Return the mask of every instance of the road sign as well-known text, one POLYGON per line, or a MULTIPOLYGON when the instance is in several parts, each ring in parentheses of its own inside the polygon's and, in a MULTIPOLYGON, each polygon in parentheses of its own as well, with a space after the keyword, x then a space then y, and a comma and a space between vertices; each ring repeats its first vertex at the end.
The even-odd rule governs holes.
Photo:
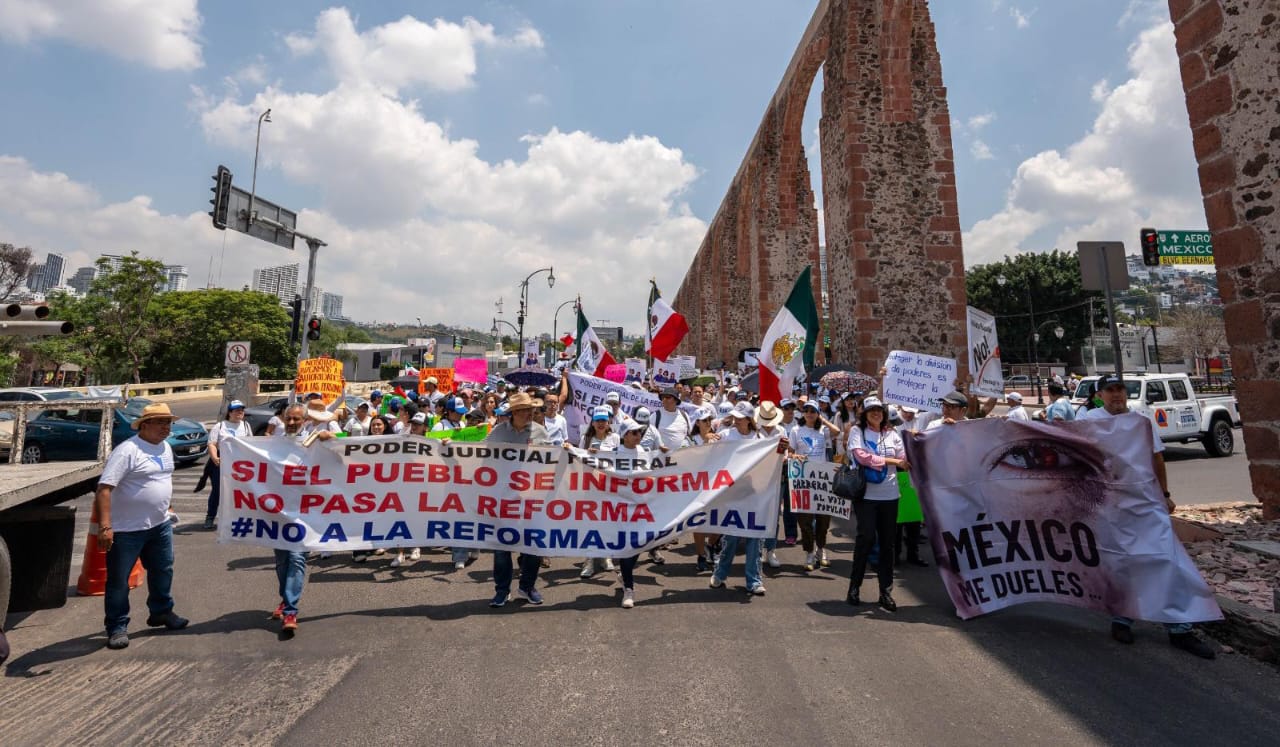
POLYGON ((243 366, 248 364, 250 356, 250 342, 246 341, 235 341, 226 343, 225 360, 225 366, 243 366))
POLYGON ((227 226, 232 229, 291 250, 294 248, 294 239, 297 220, 296 213, 255 195, 253 199, 253 209, 260 219, 265 219, 283 226, 288 230, 280 230, 266 223, 256 222, 250 227, 248 214, 250 193, 232 185, 230 191, 227 222, 227 226))
POLYGON ((1207 230, 1157 230, 1157 239, 1161 265, 1214 265, 1211 235, 1207 230))

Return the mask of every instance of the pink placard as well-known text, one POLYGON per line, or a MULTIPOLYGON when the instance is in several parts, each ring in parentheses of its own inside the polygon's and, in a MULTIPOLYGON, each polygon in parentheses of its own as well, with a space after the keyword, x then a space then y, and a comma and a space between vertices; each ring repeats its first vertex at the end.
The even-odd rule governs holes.
POLYGON ((483 384, 487 382, 487 361, 482 358, 460 358, 455 360, 454 365, 455 378, 472 383, 483 384))
POLYGON ((619 383, 624 382, 626 377, 626 364, 614 364, 606 367, 604 373, 604 378, 612 382, 619 383))

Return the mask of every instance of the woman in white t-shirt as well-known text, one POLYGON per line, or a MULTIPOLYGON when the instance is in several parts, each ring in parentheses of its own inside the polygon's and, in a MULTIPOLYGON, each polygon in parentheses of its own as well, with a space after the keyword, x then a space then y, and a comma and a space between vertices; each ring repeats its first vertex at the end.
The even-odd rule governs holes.
MULTIPOLYGON (((611 448, 602 448, 601 451, 612 451, 615 456, 620 459, 632 460, 633 468, 628 470, 617 469, 617 474, 632 474, 649 470, 644 466, 651 457, 651 451, 640 444, 649 424, 631 420, 625 425, 621 440, 611 448)), ((623 589, 622 607, 628 609, 634 607, 634 570, 638 562, 639 555, 635 554, 628 557, 621 558, 619 563, 623 589)))
MULTIPOLYGON (((722 539, 720 555, 715 565, 710 583, 711 588, 720 588, 724 586, 739 542, 745 544, 745 579, 748 593, 755 595, 765 595, 765 588, 761 579, 761 550, 763 541, 759 538, 737 536, 725 533, 722 539)), ((755 421, 755 411, 748 402, 741 402, 734 406, 732 413, 732 426, 720 432, 722 441, 739 441, 754 440, 761 437, 755 421)))
MULTIPOLYGON (((612 421, 613 411, 609 406, 603 405, 595 408, 592 413, 592 418, 588 427, 581 437, 580 448, 594 454, 600 451, 613 451, 617 449, 620 442, 619 436, 612 429, 612 421)), ((583 558, 580 578, 589 578, 596 572, 596 560, 592 558, 583 558)), ((611 558, 604 558, 604 569, 609 572, 615 569, 611 558)), ((565 442, 564 447, 568 448, 570 444, 565 442)))
POLYGON ((214 529, 220 502, 220 484, 221 446, 230 438, 246 438, 252 435, 251 427, 245 420, 245 406, 240 400, 232 400, 228 405, 224 420, 216 424, 208 436, 208 445, 209 459, 212 464, 209 477, 212 483, 204 525, 204 529, 214 529))
POLYGON ((899 494, 896 475, 898 469, 909 469, 903 440, 889 422, 886 409, 879 399, 869 396, 863 403, 863 411, 858 424, 849 434, 848 453, 867 475, 867 489, 865 499, 854 503, 853 509, 857 519, 857 530, 852 573, 846 601, 852 605, 860 604, 860 589, 872 547, 879 541, 880 557, 877 567, 880 606, 887 611, 896 611, 896 604, 891 595, 893 576, 893 551, 896 535, 899 494))
MULTIPOLYGON (((826 461, 829 440, 838 438, 840 434, 839 428, 822 415, 816 402, 810 400, 803 403, 800 421, 793 427, 789 437, 792 459, 811 460, 826 461)), ((802 546, 806 553, 804 569, 811 572, 818 566, 829 567, 829 560, 825 550, 831 517, 828 515, 794 512, 800 530, 802 546)))

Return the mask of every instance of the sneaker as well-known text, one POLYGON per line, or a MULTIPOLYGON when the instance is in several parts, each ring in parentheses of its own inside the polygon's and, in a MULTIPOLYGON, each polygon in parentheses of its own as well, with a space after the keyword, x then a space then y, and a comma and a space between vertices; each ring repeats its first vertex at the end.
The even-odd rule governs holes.
POLYGON ((1183 650, 1204 659, 1216 659, 1216 653, 1210 646, 1192 632, 1178 634, 1170 633, 1169 638, 1170 644, 1176 648, 1183 650))
POLYGON ((418 561, 421 557, 421 552, 420 548, 414 547, 409 554, 409 561, 411 562, 418 561))
POLYGON ((466 562, 461 560, 454 563, 454 570, 465 570, 466 566, 466 562))
POLYGON ((825 548, 823 548, 818 551, 818 557, 820 566, 825 568, 830 566, 830 562, 827 555, 825 548))
POLYGON ((592 558, 588 558, 584 560, 580 574, 580 578, 585 579, 589 578, 595 573, 595 560, 592 558))
POLYGON ((146 624, 151 627, 163 627, 169 630, 180 630, 188 626, 189 620, 179 616, 171 610, 158 615, 152 615, 147 618, 146 624))
POLYGON ((615 571, 616 569, 614 564, 611 558, 604 558, 604 571, 615 571))
POLYGON ((535 588, 525 589, 520 589, 518 588, 516 593, 517 597, 525 600, 532 605, 539 605, 543 604, 543 597, 535 588))
POLYGON ((468 550, 468 560, 474 561, 479 559, 479 552, 476 550, 468 550))
POLYGON ((719 588, 723 588, 726 582, 717 578, 713 575, 709 581, 709 586, 714 589, 719 588))
POLYGON ((769 551, 767 555, 767 561, 768 565, 772 568, 779 568, 781 564, 777 556, 775 551, 769 551))
POLYGON ((708 562, 706 557, 700 554, 696 559, 696 568, 697 572, 704 572, 708 570, 708 562))
POLYGON ((540 568, 551 568, 551 562, 549 557, 542 557, 540 563, 540 568))
POLYGON ((354 551, 352 554, 352 561, 358 563, 362 563, 366 562, 369 556, 369 551, 354 551))
POLYGON ((1114 640, 1123 644, 1133 644, 1135 639, 1130 626, 1122 623, 1114 622, 1111 625, 1111 636, 1114 640))
POLYGON ((656 550, 650 550, 648 554, 652 564, 657 565, 661 565, 665 564, 665 558, 661 553, 661 552, 655 549, 656 550))
POLYGON ((896 612, 897 608, 896 602, 888 591, 885 591, 880 594, 878 602, 879 606, 889 612, 896 612))
POLYGON ((282 619, 284 615, 285 604, 282 601, 271 615, 271 619, 275 620, 282 619))
POLYGON ((126 631, 121 630, 109 634, 107 643, 106 645, 108 649, 117 650, 123 649, 129 647, 129 639, 126 631))
POLYGON ((806 554, 804 565, 804 569, 807 571, 811 571, 815 569, 816 561, 815 553, 811 552, 806 554))
POLYGON ((291 613, 283 616, 282 630, 287 631, 295 631, 298 627, 297 617, 296 613, 291 613))
POLYGON ((766 590, 763 584, 756 584, 748 589, 748 593, 759 596, 765 596, 766 590))
POLYGON ((394 568, 399 567, 404 563, 404 557, 402 553, 391 560, 390 566, 394 568))
POLYGON ((489 607, 494 608, 500 608, 505 606, 509 597, 509 592, 501 591, 496 593, 489 603, 489 607))
POLYGON ((215 519, 211 517, 206 517, 203 524, 203 528, 206 530, 211 530, 215 529, 215 519))
POLYGON ((797 540, 795 537, 786 537, 783 542, 788 546, 793 546, 796 544, 797 540))
POLYGON ((625 609, 630 609, 634 607, 635 602, 633 589, 623 589, 623 596, 621 606, 625 609))
POLYGON ((333 553, 331 552, 321 552, 319 556, 321 560, 322 559, 327 559, 331 557, 333 553))
POLYGON ((373 552, 374 555, 379 556, 385 555, 387 552, 385 548, 376 548, 373 552))

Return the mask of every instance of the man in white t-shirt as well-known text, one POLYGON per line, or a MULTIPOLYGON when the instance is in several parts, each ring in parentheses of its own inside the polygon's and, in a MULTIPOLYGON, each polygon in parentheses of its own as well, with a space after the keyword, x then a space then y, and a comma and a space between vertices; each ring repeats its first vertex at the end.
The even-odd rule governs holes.
POLYGON ((560 447, 568 438, 567 418, 559 412, 559 395, 555 393, 548 393, 543 399, 544 416, 543 425, 547 432, 548 443, 560 447))
POLYGON ((658 429, 661 441, 660 448, 664 452, 681 449, 688 445, 689 437, 693 430, 692 423, 687 414, 679 408, 680 400, 677 390, 673 388, 667 388, 660 395, 662 409, 655 414, 654 424, 658 429))
POLYGON ((1009 404, 1010 408, 1006 416, 1010 420, 1025 421, 1029 422, 1031 419, 1029 414, 1023 405, 1023 397, 1019 392, 1011 392, 1006 395, 1006 400, 1009 404))
POLYGON ((173 452, 167 441, 174 418, 167 404, 150 404, 130 426, 139 433, 116 447, 109 456, 95 492, 94 507, 98 523, 98 545, 106 554, 107 575, 104 599, 104 621, 110 650, 128 647, 129 575, 139 559, 147 573, 148 595, 148 626, 176 630, 185 628, 190 621, 175 614, 171 591, 174 561, 172 527, 166 516, 172 497, 173 452))
MULTIPOLYGON (((1106 374, 1097 381, 1097 389, 1103 401, 1103 406, 1087 411, 1080 419, 1085 420, 1102 419, 1122 415, 1128 412, 1128 391, 1123 379, 1115 374, 1106 374)), ((1165 623, 1171 645, 1205 659, 1213 659, 1216 655, 1213 649, 1194 633, 1190 623, 1165 623)), ((1151 430, 1153 445, 1153 469, 1164 496, 1167 510, 1171 511, 1175 508, 1168 486, 1167 473, 1163 457, 1164 445, 1160 438, 1153 420, 1146 418, 1151 430)), ((1112 618, 1111 635, 1117 642, 1131 645, 1134 641, 1132 629, 1133 619, 1121 616, 1112 618)))

